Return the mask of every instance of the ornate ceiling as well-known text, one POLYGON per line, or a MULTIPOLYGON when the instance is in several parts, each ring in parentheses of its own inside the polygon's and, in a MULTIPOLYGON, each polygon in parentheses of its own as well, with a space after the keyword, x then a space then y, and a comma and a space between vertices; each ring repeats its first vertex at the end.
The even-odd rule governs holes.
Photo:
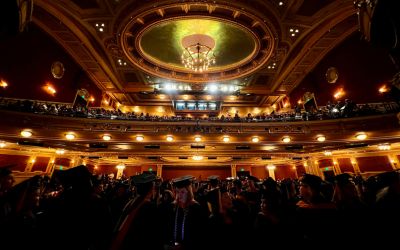
POLYGON ((272 1, 252 0, 250 6, 248 1, 170 1, 166 0, 150 1, 96 0, 63 1, 35 0, 33 21, 55 39, 76 61, 88 74, 101 90, 120 103, 126 105, 171 105, 170 99, 161 100, 153 93, 154 85, 168 81, 189 83, 194 87, 212 82, 227 83, 241 86, 240 92, 251 97, 240 97, 225 102, 225 106, 241 105, 262 107, 272 105, 291 92, 328 52, 357 29, 357 17, 353 1, 315 0, 310 1, 300 0, 272 1), (215 40, 216 63, 205 73, 192 72, 179 64, 181 40, 184 36, 197 33, 209 35, 215 40))

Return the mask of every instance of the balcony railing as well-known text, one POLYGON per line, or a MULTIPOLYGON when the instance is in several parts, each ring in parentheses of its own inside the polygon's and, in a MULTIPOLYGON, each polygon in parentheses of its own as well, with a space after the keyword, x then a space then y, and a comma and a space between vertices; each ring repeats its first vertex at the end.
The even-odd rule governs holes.
POLYGON ((299 110, 294 110, 284 113, 258 114, 254 115, 252 114, 242 117, 237 114, 233 115, 229 114, 223 115, 219 117, 195 118, 184 116, 160 116, 147 114, 130 112, 123 113, 119 110, 106 110, 102 108, 73 107, 72 104, 18 99, 0 98, 0 109, 21 112, 68 117, 73 117, 93 119, 120 120, 169 122, 192 121, 223 122, 284 122, 301 121, 324 120, 339 119, 384 114, 400 112, 399 106, 395 102, 345 105, 339 107, 335 106, 320 106, 318 110, 314 112, 306 112, 299 110))

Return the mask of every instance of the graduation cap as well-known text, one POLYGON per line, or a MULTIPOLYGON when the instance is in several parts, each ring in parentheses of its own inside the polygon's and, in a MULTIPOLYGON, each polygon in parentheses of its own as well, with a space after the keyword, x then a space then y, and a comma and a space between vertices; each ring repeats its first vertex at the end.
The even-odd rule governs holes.
POLYGON ((58 172, 58 177, 64 187, 83 188, 90 188, 92 185, 92 175, 86 166, 82 165, 63 171, 58 172))
POLYGON ((322 184, 322 179, 318 176, 310 174, 305 174, 301 177, 300 182, 301 184, 305 184, 311 187, 312 189, 320 191, 322 184))
POLYGON ((208 180, 210 184, 214 186, 218 184, 219 180, 219 176, 217 175, 214 175, 210 176, 206 179, 208 180))
POLYGON ((151 183, 157 179, 156 175, 149 173, 141 173, 143 174, 136 175, 131 177, 131 180, 134 185, 138 185, 151 183))
POLYGON ((345 186, 345 185, 353 183, 353 178, 350 174, 346 173, 342 173, 344 174, 340 174, 336 176, 335 177, 335 183, 340 186, 345 186))
POLYGON ((177 188, 182 188, 191 185, 192 181, 194 178, 194 177, 190 175, 186 175, 184 176, 183 176, 173 179, 173 185, 177 188))

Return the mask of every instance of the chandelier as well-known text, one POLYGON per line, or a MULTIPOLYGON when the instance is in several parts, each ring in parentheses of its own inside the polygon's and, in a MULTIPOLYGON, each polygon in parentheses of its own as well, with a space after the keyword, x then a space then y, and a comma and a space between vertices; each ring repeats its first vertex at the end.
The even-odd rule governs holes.
POLYGON ((182 63, 186 69, 190 69, 196 72, 200 72, 207 71, 211 65, 216 63, 215 55, 212 50, 213 50, 215 46, 215 42, 213 38, 207 35, 201 34, 195 34, 187 36, 182 39, 182 45, 184 49, 181 58, 182 63))

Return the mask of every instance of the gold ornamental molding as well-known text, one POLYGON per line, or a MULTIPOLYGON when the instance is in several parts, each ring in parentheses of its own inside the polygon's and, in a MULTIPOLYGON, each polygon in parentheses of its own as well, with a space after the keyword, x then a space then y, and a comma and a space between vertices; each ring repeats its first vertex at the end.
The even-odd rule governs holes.
POLYGON ((214 5, 210 9, 210 4, 204 3, 176 3, 154 6, 135 14, 120 24, 120 33, 119 43, 124 53, 131 63, 147 73, 163 78, 183 82, 202 83, 202 82, 231 80, 246 76, 262 68, 271 57, 277 46, 275 39, 277 35, 276 28, 271 25, 269 20, 257 16, 238 7, 220 4, 214 5), (183 50, 181 43, 182 36, 196 33, 210 35, 216 42, 215 52, 216 56, 216 65, 204 72, 195 72, 179 64, 179 50, 183 50))

